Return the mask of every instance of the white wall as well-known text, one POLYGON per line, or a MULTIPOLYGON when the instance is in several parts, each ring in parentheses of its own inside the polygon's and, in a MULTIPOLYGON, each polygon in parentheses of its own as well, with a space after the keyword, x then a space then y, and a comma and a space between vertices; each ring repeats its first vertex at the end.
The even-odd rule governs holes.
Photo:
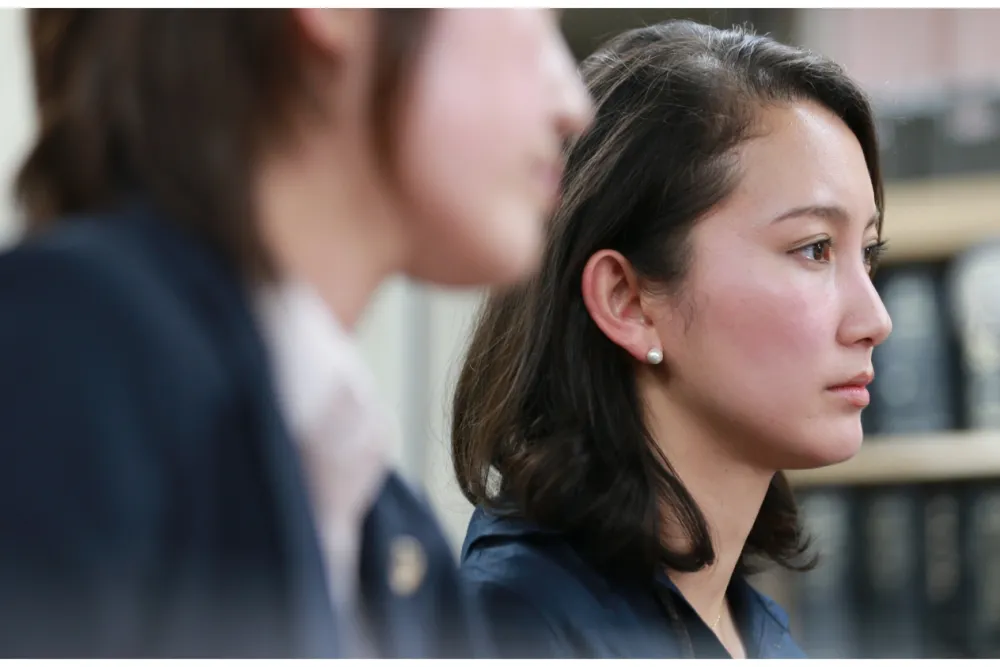
POLYGON ((479 291, 451 291, 429 289, 398 278, 383 288, 358 328, 359 339, 388 406, 393 410, 396 431, 402 445, 396 460, 400 470, 410 481, 425 489, 456 549, 461 543, 472 508, 459 492, 452 473, 449 444, 451 392, 455 382, 466 339, 481 298, 479 291))
MULTIPOLYGON (((471 508, 458 492, 452 479, 448 448, 448 407, 454 365, 461 351, 465 333, 479 299, 476 292, 447 292, 422 288, 400 278, 384 284, 359 326, 359 338, 362 349, 374 372, 400 445, 396 453, 396 466, 411 482, 427 491, 456 547, 460 544, 471 508)), ((0 186, 0 246, 15 239, 18 227, 9 184, 34 133, 29 62, 23 10, 0 8, 0 186)))
POLYGON ((430 431, 424 441, 425 450, 424 481, 446 530, 457 546, 461 544, 472 508, 459 491, 454 478, 450 455, 451 398, 468 337, 483 294, 479 291, 451 292, 436 291, 431 298, 430 309, 431 336, 428 390, 428 412, 430 419, 430 431))
POLYGON ((30 79, 30 71, 23 11, 18 9, 0 9, 0 189, 0 246, 12 240, 18 229, 9 185, 34 131, 30 79))

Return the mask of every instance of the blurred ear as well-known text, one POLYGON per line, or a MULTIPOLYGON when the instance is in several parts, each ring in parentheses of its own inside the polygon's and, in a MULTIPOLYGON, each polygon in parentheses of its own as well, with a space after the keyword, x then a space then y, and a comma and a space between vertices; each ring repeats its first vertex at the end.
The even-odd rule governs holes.
POLYGON ((610 250, 600 250, 588 260, 583 272, 581 288, 585 306, 594 322, 609 339, 621 347, 639 361, 645 362, 647 353, 653 348, 662 348, 662 344, 649 316, 644 312, 639 281, 632 266, 620 253, 610 250))
POLYGON ((330 58, 341 59, 350 58, 361 46, 363 40, 371 36, 373 32, 375 16, 373 10, 357 9, 296 8, 291 10, 294 14, 302 34, 313 50, 330 58))

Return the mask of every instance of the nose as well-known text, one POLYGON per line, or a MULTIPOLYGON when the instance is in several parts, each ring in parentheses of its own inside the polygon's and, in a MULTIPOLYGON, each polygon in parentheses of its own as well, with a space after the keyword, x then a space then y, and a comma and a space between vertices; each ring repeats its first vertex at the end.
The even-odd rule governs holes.
POLYGON ((583 133, 594 120, 595 111, 593 100, 580 75, 574 58, 565 40, 560 37, 560 52, 556 58, 556 65, 553 69, 553 83, 556 94, 557 124, 560 135, 566 138, 573 137, 583 133))
POLYGON ((839 331, 840 343, 849 346, 862 345, 873 348, 884 342, 892 332, 892 320, 879 294, 866 271, 856 280, 846 296, 845 314, 839 331))

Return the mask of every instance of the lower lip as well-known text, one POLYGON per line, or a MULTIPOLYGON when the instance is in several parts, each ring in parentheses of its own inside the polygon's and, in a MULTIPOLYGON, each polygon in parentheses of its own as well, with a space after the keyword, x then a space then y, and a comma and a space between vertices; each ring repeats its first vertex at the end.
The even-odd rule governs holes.
POLYGON ((859 385, 850 385, 831 388, 830 391, 842 397, 850 404, 860 408, 868 406, 870 402, 870 394, 866 387, 859 385))

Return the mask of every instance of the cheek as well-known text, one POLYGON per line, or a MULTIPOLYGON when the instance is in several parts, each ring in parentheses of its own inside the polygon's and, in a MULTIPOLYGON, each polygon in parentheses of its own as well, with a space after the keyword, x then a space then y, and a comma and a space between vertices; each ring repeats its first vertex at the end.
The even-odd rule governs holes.
POLYGON ((500 282, 519 279, 534 267, 540 252, 547 204, 535 175, 533 161, 540 152, 538 138, 544 116, 531 93, 533 77, 516 66, 453 54, 447 58, 432 49, 423 65, 406 115, 399 148, 399 174, 403 189, 403 205, 417 252, 436 256, 439 260, 452 263, 449 275, 433 278, 455 283, 500 282))
POLYGON ((449 124, 446 114, 427 115, 427 122, 416 122, 400 155, 400 174, 406 223, 410 227, 417 263, 447 263, 434 271, 449 270, 448 275, 422 275, 436 281, 459 284, 504 282, 519 279, 536 264, 541 249, 544 224, 544 212, 511 163, 517 163, 510 146, 498 132, 491 132, 481 124, 470 124, 466 117, 449 124))
POLYGON ((467 201, 488 200, 504 188, 510 188, 512 179, 522 179, 533 155, 546 146, 538 144, 548 127, 544 104, 545 81, 539 72, 534 54, 538 49, 528 38, 532 34, 519 25, 519 13, 508 11, 457 10, 442 13, 435 40, 428 43, 419 63, 406 115, 404 135, 412 169, 430 179, 448 180, 454 191, 468 192, 467 201))
POLYGON ((822 292, 809 285, 759 278, 741 281, 718 286, 705 295, 695 318, 700 322, 700 355, 707 363, 719 358, 727 367, 720 370, 742 383, 786 394, 795 387, 810 382, 820 382, 820 363, 835 336, 830 314, 833 310, 822 292))
POLYGON ((431 100, 429 104, 413 108, 400 151, 401 176, 413 197, 436 209, 425 211, 428 218, 439 220, 443 224, 461 217, 482 217, 492 203, 491 191, 498 190, 511 161, 510 150, 499 132, 490 130, 495 125, 473 105, 455 92, 444 92, 445 97, 431 100))

